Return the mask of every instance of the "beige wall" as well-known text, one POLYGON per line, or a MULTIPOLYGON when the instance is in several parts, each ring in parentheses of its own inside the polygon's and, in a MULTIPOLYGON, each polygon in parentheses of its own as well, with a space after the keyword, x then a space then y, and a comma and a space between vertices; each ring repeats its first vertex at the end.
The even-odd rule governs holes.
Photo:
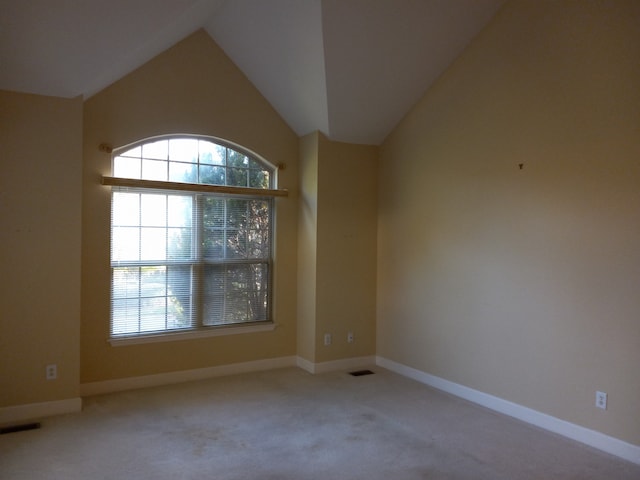
POLYGON ((380 178, 377 351, 380 356, 639 445, 640 365, 640 125, 640 2, 535 1, 509 3, 392 133, 382 146, 380 178), (594 407, 596 389, 609 393, 609 409, 605 412, 594 407))
POLYGON ((298 139, 261 95, 204 31, 199 31, 85 102, 84 109, 84 164, 83 199, 81 383, 207 367, 217 365, 294 355, 296 350, 297 172, 298 139), (278 328, 272 332, 236 335, 175 342, 113 347, 107 341, 109 334, 109 236, 110 190, 100 185, 100 175, 110 174, 110 156, 99 151, 98 144, 105 142, 116 148, 147 137, 170 133, 185 133, 211 135, 234 142, 252 150, 275 164, 286 163, 286 168, 279 172, 279 187, 289 189, 290 197, 277 200, 276 257, 274 315, 278 328))
POLYGON ((377 184, 378 148, 373 146, 355 145, 331 141, 317 131, 304 137, 300 140, 300 164, 299 249, 298 354, 309 361, 322 362, 375 354, 375 307, 377 184), (331 346, 324 346, 324 334, 330 334, 332 338, 331 346), (347 343, 347 332, 353 332, 355 342, 347 343))
POLYGON ((0 407, 68 399, 78 397, 79 361, 80 300, 81 170, 82 99, 62 99, 0 91, 0 146, 2 153, 0 181, 0 336, 0 407), (45 380, 45 367, 49 364, 57 364, 58 380, 45 380))
POLYGON ((315 362, 316 356, 316 306, 317 302, 316 291, 317 248, 318 186, 318 177, 319 133, 315 132, 300 138, 299 145, 299 183, 300 187, 298 221, 298 250, 297 327, 297 355, 311 362, 315 362))
POLYGON ((318 362, 375 354, 376 233, 377 227, 377 181, 378 147, 332 142, 320 134, 319 145, 318 178, 318 213, 316 291, 317 304, 316 345, 318 362), (325 332, 332 334, 332 345, 326 348, 323 344, 325 332), (347 343, 347 332, 353 332, 355 341, 351 344, 347 343))

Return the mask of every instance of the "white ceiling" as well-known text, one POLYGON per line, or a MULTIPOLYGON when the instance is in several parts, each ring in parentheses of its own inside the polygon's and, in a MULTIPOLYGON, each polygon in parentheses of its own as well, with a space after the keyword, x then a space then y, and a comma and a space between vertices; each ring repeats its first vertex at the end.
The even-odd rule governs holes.
POLYGON ((506 0, 0 0, 0 89, 64 97, 91 96, 198 29, 203 27, 255 85, 299 136, 319 129, 333 140, 378 145, 426 90, 489 21, 506 0))

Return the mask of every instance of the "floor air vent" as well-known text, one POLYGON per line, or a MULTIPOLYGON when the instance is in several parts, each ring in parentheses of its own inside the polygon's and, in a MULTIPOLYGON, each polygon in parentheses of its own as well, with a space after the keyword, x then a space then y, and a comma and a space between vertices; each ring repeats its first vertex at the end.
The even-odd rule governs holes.
POLYGON ((370 375, 374 374, 374 372, 370 370, 361 370, 357 371, 349 372, 350 375, 355 376, 359 376, 370 375))
POLYGON ((24 424, 2 427, 0 427, 0 434, 6 434, 18 432, 32 430, 41 428, 41 423, 27 423, 29 424, 24 424))

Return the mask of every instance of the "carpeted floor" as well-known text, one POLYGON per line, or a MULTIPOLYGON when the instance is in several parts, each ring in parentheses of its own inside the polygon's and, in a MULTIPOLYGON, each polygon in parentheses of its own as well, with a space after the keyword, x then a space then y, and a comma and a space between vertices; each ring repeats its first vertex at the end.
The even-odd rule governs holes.
POLYGON ((373 375, 354 377, 342 372, 312 375, 295 368, 217 378, 198 382, 86 398, 83 413, 44 419, 41 429, 0 435, 0 478, 13 480, 182 479, 400 479, 519 479, 640 480, 640 467, 585 446, 474 405, 376 367, 373 375))

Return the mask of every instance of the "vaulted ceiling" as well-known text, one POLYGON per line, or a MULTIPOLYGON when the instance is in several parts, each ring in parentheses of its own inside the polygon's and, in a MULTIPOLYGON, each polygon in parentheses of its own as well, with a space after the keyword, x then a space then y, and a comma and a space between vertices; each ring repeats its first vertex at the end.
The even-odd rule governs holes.
POLYGON ((413 105, 497 12, 504 0, 70 0, 0 0, 0 89, 64 97, 91 96, 198 29, 203 27, 247 76, 299 136, 319 129, 333 140, 367 144, 379 144, 413 105))

